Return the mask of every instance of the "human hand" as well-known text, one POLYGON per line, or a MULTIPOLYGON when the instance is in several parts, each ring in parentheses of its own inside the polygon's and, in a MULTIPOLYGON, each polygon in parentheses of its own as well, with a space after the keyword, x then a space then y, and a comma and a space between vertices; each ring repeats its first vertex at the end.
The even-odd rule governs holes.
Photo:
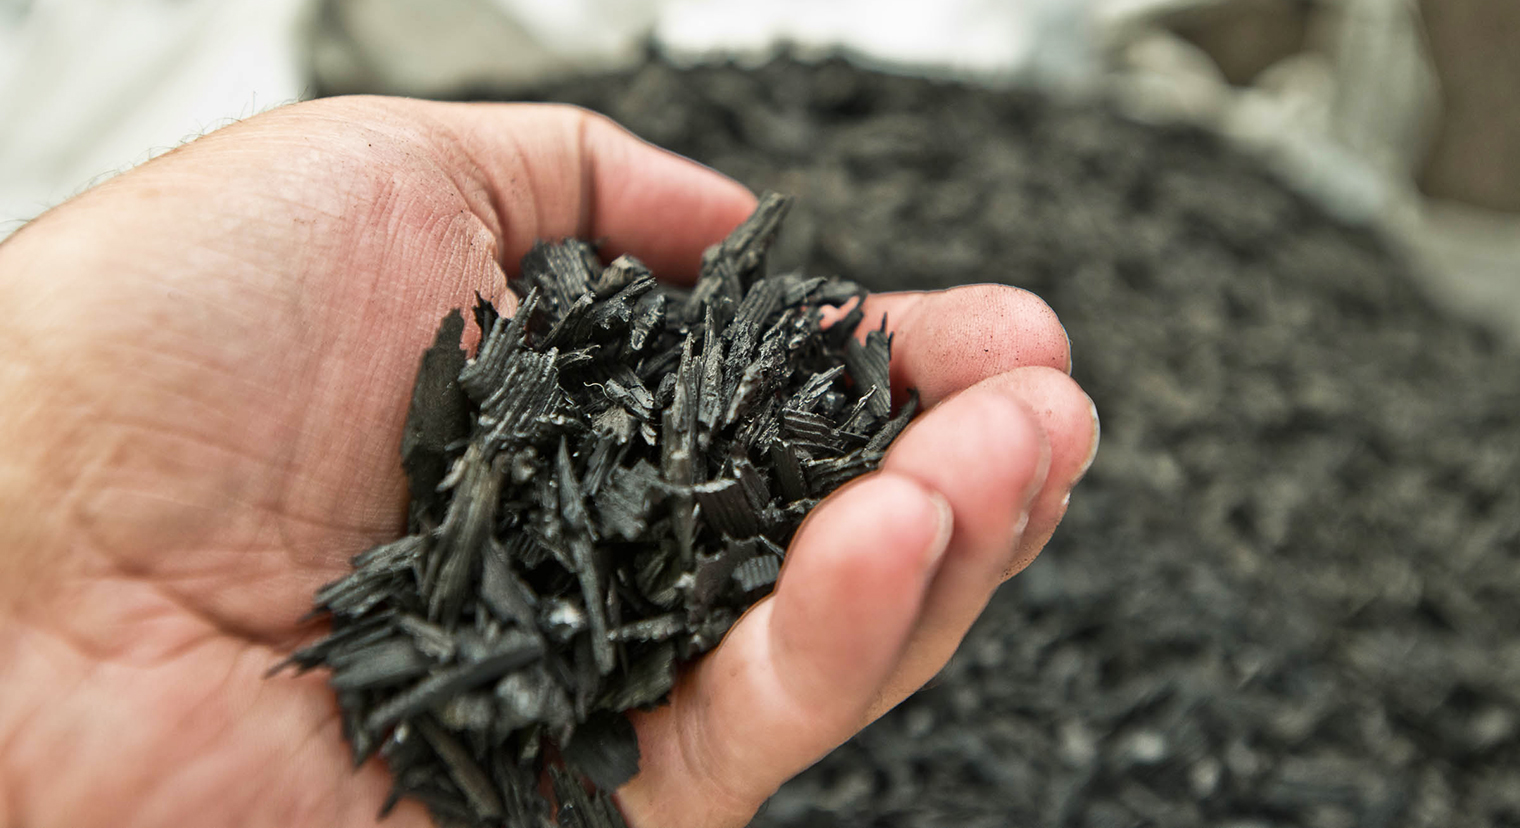
MULTIPOLYGON (((262 674, 310 633, 300 620, 316 587, 345 573, 349 555, 396 535, 404 525, 406 485, 396 452, 417 361, 441 316, 479 291, 511 309, 504 276, 537 237, 604 238, 606 252, 639 255, 658 273, 694 274, 700 251, 748 215, 753 196, 721 176, 636 141, 601 118, 563 107, 438 104, 382 99, 335 99, 282 108, 206 136, 43 215, 0 248, 0 651, 0 826, 371 825, 390 782, 377 762, 350 773, 333 697, 320 675, 265 681, 262 674)), ((679 684, 668 707, 635 716, 645 764, 618 797, 632 826, 741 826, 773 789, 930 678, 948 657, 999 581, 1031 560, 1052 531, 1097 439, 1089 401, 1067 376, 1067 340, 1040 300, 1011 288, 973 287, 940 293, 873 296, 867 323, 885 312, 898 336, 893 386, 915 386, 932 406, 895 444, 880 470, 834 494, 799 531, 776 594, 760 603, 679 684)), ((421 807, 405 802, 387 825, 428 825, 421 807)))

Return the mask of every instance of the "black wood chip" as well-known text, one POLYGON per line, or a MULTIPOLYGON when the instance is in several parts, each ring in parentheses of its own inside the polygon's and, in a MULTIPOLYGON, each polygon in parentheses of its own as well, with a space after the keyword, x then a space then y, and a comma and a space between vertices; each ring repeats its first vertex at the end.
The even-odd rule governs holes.
POLYGON ((423 354, 403 435, 401 453, 413 496, 415 514, 429 512, 439 498, 436 489, 448 469, 446 453, 450 445, 469 436, 471 418, 466 397, 459 383, 459 376, 466 363, 466 355, 460 345, 465 322, 457 309, 446 316, 437 333, 434 345, 423 354))
POLYGON ((891 337, 879 329, 855 339, 863 290, 848 281, 765 274, 765 257, 790 201, 770 193, 749 220, 704 255, 701 278, 690 291, 659 285, 641 263, 625 255, 604 268, 582 241, 540 242, 522 261, 517 314, 506 318, 484 299, 473 310, 482 341, 472 359, 461 348, 463 316, 452 311, 421 361, 402 444, 403 467, 413 490, 408 535, 354 557, 354 572, 318 591, 315 611, 331 618, 332 633, 287 660, 299 669, 328 668, 357 763, 379 751, 395 776, 388 809, 402 796, 424 803, 442 825, 622 827, 609 793, 638 773, 639 745, 624 711, 663 703, 682 664, 709 650, 778 577, 784 547, 819 497, 874 466, 917 409, 915 396, 893 416, 889 371, 891 337), (821 309, 847 305, 852 310, 825 329, 821 309))
POLYGON ((640 755, 638 741, 633 727, 624 714, 602 711, 593 715, 576 729, 575 735, 564 750, 564 757, 568 765, 579 769, 594 785, 611 792, 628 781, 637 773, 640 755))

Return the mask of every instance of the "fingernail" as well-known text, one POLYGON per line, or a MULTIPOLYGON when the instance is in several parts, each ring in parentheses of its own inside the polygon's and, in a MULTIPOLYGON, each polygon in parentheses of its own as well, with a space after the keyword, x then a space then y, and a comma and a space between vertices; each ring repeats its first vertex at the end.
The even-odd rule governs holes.
POLYGON ((936 532, 928 554, 928 562, 931 573, 936 569, 946 553, 953 534, 954 524, 953 510, 947 499, 937 492, 929 492, 929 498, 935 507, 936 515, 936 532))
POLYGON ((1063 334, 1066 338, 1067 345, 1068 361, 1066 368, 1066 372, 1069 376, 1072 373, 1074 360, 1072 349, 1072 340, 1068 331, 1063 324, 1062 329, 1063 334))
POLYGON ((1048 437, 1043 437, 1041 441, 1041 456, 1038 461, 1036 473, 1031 477, 1020 501, 1017 506, 1016 518, 1013 533, 1013 541, 1015 545, 1020 541, 1029 522, 1033 508, 1049 482, 1049 475, 1052 455, 1048 437))
POLYGON ((1088 396, 1090 414, 1092 419, 1093 435, 1089 451, 1080 468, 1073 482, 1073 486, 1078 482, 1083 479, 1092 466, 1096 458, 1099 446, 1101 433, 1101 424, 1098 412, 1094 401, 1088 396))

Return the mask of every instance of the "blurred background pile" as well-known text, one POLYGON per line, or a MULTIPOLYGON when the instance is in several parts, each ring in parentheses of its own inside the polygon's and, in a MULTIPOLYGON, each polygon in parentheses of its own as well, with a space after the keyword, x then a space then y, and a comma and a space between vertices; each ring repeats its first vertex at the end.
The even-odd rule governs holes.
POLYGON ((1059 95, 1110 98, 1134 118, 1200 123, 1230 136, 1346 220, 1386 227, 1439 279, 1439 300, 1508 334, 1520 329, 1520 283, 1509 277, 1520 257, 1520 108, 1514 106, 1520 75, 1520 6, 1498 0, 690 0, 0 0, 0 234, 96 181, 235 118, 320 92, 360 91, 447 97, 485 84, 505 94, 548 79, 633 67, 654 51, 681 64, 736 58, 752 66, 782 47, 806 58, 843 53, 863 65, 892 72, 951 77, 1002 87, 1035 85, 1059 95))
POLYGON ((608 113, 644 136, 760 187, 800 196, 775 264, 843 274, 884 290, 1000 280, 1040 292, 1069 324, 1077 375, 1104 414, 1103 451, 1049 552, 1001 591, 960 654, 933 685, 781 792, 757 820, 759 825, 1346 826, 1520 826, 1520 314, 1520 4, 1504 0, 375 0, 0 0, 0 234, 98 180, 235 118, 302 97, 352 92, 576 102, 608 113))

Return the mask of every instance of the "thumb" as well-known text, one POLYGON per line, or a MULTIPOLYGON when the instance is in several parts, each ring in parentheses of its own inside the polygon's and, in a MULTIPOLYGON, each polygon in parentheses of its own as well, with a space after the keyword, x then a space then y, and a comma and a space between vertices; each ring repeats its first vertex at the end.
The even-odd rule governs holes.
POLYGON ((425 106, 455 149, 455 177, 468 189, 475 189, 489 201, 489 210, 476 211, 495 215, 501 263, 510 271, 537 239, 573 236, 601 241, 609 257, 629 253, 643 260, 659 276, 695 277, 702 250, 731 231, 756 207, 755 197, 742 185, 713 170, 643 141, 601 114, 567 105, 405 102, 409 106, 425 106))
POLYGON ((942 497, 904 475, 876 472, 833 494, 806 522, 793 542, 776 593, 753 606, 723 641, 673 692, 670 706, 634 717, 645 755, 640 774, 618 793, 631 824, 643 826, 743 826, 775 788, 857 732, 867 721, 869 707, 896 666, 951 533, 951 509, 942 497))

